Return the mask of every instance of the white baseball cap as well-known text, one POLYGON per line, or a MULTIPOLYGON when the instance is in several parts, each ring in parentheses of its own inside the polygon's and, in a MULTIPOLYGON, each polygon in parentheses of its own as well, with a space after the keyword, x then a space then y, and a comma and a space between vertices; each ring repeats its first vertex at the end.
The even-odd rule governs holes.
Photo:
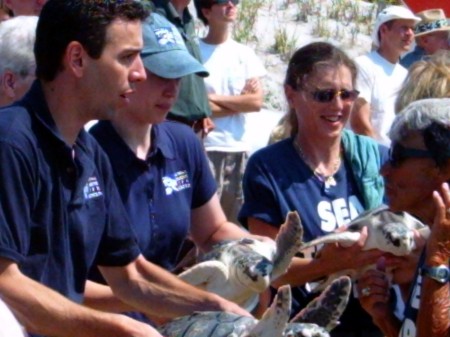
POLYGON ((372 38, 373 44, 377 47, 379 47, 380 43, 378 35, 378 32, 381 25, 389 21, 399 19, 405 19, 414 20, 416 23, 421 21, 421 18, 414 15, 414 13, 407 8, 403 6, 389 6, 382 10, 378 15, 376 19, 374 29, 372 33, 372 38))

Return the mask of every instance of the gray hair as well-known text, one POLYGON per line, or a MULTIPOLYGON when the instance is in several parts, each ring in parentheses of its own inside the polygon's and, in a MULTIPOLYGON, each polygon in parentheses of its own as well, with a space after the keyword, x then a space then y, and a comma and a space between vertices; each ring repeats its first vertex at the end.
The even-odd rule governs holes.
POLYGON ((8 70, 23 78, 27 77, 35 67, 35 59, 33 50, 36 32, 36 29, 38 18, 37 16, 17 16, 0 23, 0 75, 8 70))
POLYGON ((407 137, 412 132, 424 132, 430 125, 435 124, 441 125, 450 130, 450 98, 430 98, 415 101, 411 103, 397 115, 393 123, 389 132, 389 136, 392 142, 399 142, 407 137))

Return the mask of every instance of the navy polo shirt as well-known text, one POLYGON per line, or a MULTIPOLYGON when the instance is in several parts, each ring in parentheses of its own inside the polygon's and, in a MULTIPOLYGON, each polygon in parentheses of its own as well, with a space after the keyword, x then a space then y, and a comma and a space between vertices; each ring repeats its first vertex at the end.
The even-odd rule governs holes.
POLYGON ((59 133, 47 107, 40 83, 36 81, 22 101, 0 110, 0 256, 16 262, 23 274, 55 290, 76 302, 81 302, 89 268, 95 264, 109 266, 123 266, 136 259, 140 252, 129 225, 129 221, 114 182, 112 171, 107 157, 92 137, 82 129, 73 147, 66 144, 59 133))
POLYGON ((128 212, 142 252, 147 259, 169 270, 173 269, 178 258, 182 244, 188 234, 191 224, 191 210, 200 207, 210 200, 216 191, 216 184, 212 174, 201 143, 190 128, 180 123, 168 121, 152 126, 151 137, 151 148, 145 160, 139 159, 117 133, 109 121, 101 121, 89 130, 101 145, 110 158, 118 188, 123 201, 128 212))

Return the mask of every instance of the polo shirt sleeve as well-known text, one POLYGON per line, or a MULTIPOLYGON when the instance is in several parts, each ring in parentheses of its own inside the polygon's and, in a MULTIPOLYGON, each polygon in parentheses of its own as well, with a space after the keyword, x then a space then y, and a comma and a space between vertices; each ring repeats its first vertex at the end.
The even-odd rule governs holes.
POLYGON ((238 219, 243 226, 247 228, 247 218, 252 217, 258 219, 278 227, 284 220, 278 207, 279 203, 277 199, 275 189, 271 182, 271 175, 269 166, 265 162, 264 157, 259 155, 261 154, 257 152, 251 156, 247 164, 243 178, 244 203, 239 214, 238 219))
POLYGON ((104 180, 107 212, 106 223, 104 234, 100 243, 95 263, 103 266, 123 266, 128 264, 136 259, 140 253, 136 238, 126 211, 113 178, 112 169, 105 154, 103 154, 103 160, 101 176, 104 180))
POLYGON ((35 194, 33 190, 34 183, 38 180, 33 178, 37 173, 37 169, 31 165, 31 161, 27 160, 26 156, 13 145, 5 141, 0 141, 0 238, 0 256, 14 261, 20 263, 28 252, 30 244, 30 225, 32 221, 30 214, 30 210, 35 202, 35 194))
POLYGON ((193 179, 194 180, 193 187, 192 209, 197 208, 207 203, 217 191, 217 187, 215 179, 214 179, 210 165, 202 145, 196 136, 190 129, 189 131, 190 136, 184 138, 185 140, 190 139, 190 144, 186 150, 191 154, 190 169, 194 172, 193 179))

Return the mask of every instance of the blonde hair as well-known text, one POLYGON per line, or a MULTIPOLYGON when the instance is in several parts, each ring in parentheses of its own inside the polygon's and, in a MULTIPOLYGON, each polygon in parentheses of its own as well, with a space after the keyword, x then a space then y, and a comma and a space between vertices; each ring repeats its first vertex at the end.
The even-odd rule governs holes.
POLYGON ((397 98, 395 108, 396 113, 400 113, 408 104, 414 101, 427 98, 445 98, 450 97, 450 52, 443 50, 426 59, 415 63, 411 67, 397 98))

